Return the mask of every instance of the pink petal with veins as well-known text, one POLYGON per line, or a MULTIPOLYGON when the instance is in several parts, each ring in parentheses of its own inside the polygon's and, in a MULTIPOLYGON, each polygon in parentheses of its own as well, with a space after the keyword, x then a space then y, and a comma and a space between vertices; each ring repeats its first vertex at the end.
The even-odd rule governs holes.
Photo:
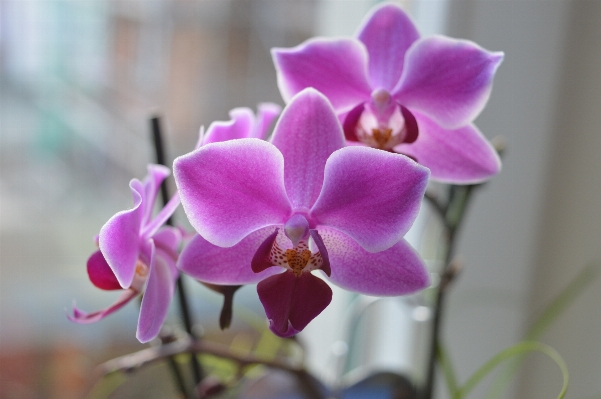
POLYGON ((382 88, 390 92, 400 79, 403 69, 405 54, 407 50, 419 37, 419 33, 411 20, 402 9, 395 5, 384 3, 383 7, 375 7, 367 17, 358 31, 357 37, 366 46, 369 56, 369 75, 372 88, 382 88))
POLYGON ((277 124, 271 142, 282 152, 284 159, 284 176, 286 191, 293 207, 309 209, 314 203, 318 196, 323 182, 324 167, 329 156, 335 151, 345 146, 345 141, 341 126, 335 113, 327 98, 320 93, 313 89, 307 89, 294 96, 283 112, 277 124))
POLYGON ((431 178, 437 181, 454 184, 470 184, 481 183, 498 173, 501 168, 501 161, 497 153, 491 144, 472 123, 457 129, 446 129, 441 127, 428 117, 416 113, 420 131, 418 140, 410 145, 402 144, 395 147, 395 151, 414 157, 419 163, 429 168, 431 172, 431 178))
POLYGON ((222 285, 236 285, 253 284, 275 273, 281 272, 282 268, 274 268, 258 273, 252 272, 251 263, 254 254, 261 244, 275 229, 270 226, 251 233, 233 247, 224 248, 213 245, 197 234, 184 249, 179 258, 177 266, 181 271, 203 282, 222 285))
POLYGON ((339 231, 330 228, 320 227, 319 231, 327 248, 330 259, 332 273, 329 279, 335 284, 345 289, 367 295, 388 296, 406 295, 428 287, 429 283, 429 274, 424 263, 417 252, 404 240, 398 242, 387 250, 375 253, 367 252, 350 237, 339 231))
POLYGON ((368 54, 362 43, 354 39, 333 39, 315 38, 291 49, 277 48, 272 49, 272 55, 278 78, 278 86, 283 98, 287 102, 297 93, 308 87, 312 87, 324 94, 338 112, 344 112, 361 102, 369 100, 372 89, 367 79, 368 54))
POLYGON ((427 115, 440 125, 447 128, 457 128, 472 122, 483 109, 490 95, 494 75, 504 56, 502 52, 490 52, 470 41, 453 39, 442 36, 432 36, 418 41, 407 52, 403 74, 392 94, 402 105, 413 111, 417 111, 427 115))
POLYGON ((208 241, 218 246, 231 247, 255 230, 272 225, 283 224, 290 215, 291 209, 284 185, 284 163, 283 156, 277 148, 267 142, 256 139, 241 139, 209 144, 191 153, 177 158, 174 163, 174 174, 184 209, 193 227, 208 241))
POLYGON ((324 186, 320 195, 309 215, 319 224, 336 228, 350 236, 368 252, 378 252, 389 248, 401 239, 411 226, 419 210, 428 179, 429 171, 409 158, 384 151, 366 147, 352 146, 336 151, 328 160, 325 170, 324 186))

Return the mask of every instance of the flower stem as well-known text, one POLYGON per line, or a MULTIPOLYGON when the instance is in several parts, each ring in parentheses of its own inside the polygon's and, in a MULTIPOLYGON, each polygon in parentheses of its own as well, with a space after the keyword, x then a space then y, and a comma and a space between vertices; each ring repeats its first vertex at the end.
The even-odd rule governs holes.
MULTIPOLYGON (((196 339, 192 330, 193 324, 190 312, 184 283, 181 274, 177 280, 177 290, 181 313, 185 329, 192 340, 196 339)), ((151 127, 156 156, 157 163, 161 165, 166 165, 166 160, 162 138, 162 134, 159 116, 155 116, 151 118, 151 127)), ((197 355, 191 354, 191 367, 196 385, 203 379, 203 372, 196 356, 197 355)), ((167 188, 166 181, 163 181, 160 188, 163 204, 167 204, 169 200, 169 196, 167 188)), ((165 224, 174 225, 170 217, 165 224)))
POLYGON ((445 297, 446 291, 450 284, 460 271, 459 265, 452 261, 456 248, 456 241, 457 233, 462 223, 473 189, 479 185, 458 186, 454 185, 449 187, 449 195, 447 205, 438 207, 439 212, 446 232, 446 242, 444 258, 444 267, 440 275, 440 280, 437 288, 433 322, 430 339, 430 343, 428 363, 428 367, 425 385, 421 395, 421 399, 432 399, 434 387, 436 359, 437 350, 439 346, 440 338, 442 327, 442 319, 445 307, 445 297), (444 213, 439 211, 444 209, 444 213))

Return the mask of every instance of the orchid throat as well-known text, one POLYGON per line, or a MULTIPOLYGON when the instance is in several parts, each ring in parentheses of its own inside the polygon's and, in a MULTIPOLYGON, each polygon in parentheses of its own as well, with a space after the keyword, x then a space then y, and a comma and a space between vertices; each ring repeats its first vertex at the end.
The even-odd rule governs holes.
POLYGON ((331 274, 328 254, 322 239, 316 229, 310 229, 307 219, 302 214, 295 214, 288 219, 284 227, 284 234, 289 239, 292 244, 292 248, 287 248, 279 243, 277 239, 280 229, 276 229, 258 248, 252 260, 252 270, 257 273, 271 266, 280 266, 287 270, 292 272, 296 277, 300 277, 304 273, 320 269, 324 271, 328 276, 331 274))
POLYGON ((396 146, 403 143, 412 143, 417 139, 418 129, 416 120, 409 110, 398 103, 393 99, 389 92, 383 89, 377 89, 372 92, 370 101, 361 104, 349 112, 344 123, 344 128, 347 139, 354 141, 359 141, 370 147, 391 151, 396 146))

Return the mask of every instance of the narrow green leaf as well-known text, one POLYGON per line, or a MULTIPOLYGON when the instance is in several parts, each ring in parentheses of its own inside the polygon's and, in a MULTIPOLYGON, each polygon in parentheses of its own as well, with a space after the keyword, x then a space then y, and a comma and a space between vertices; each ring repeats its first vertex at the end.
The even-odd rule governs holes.
POLYGON ((492 358, 475 372, 462 387, 458 389, 453 399, 462 399, 466 397, 472 389, 476 387, 479 382, 498 366, 504 362, 516 356, 522 355, 531 352, 540 352, 550 357, 558 366, 562 372, 563 380, 562 388, 557 399, 563 399, 568 388, 569 375, 566 364, 557 351, 547 345, 537 342, 523 341, 500 352, 492 358))
MULTIPOLYGON (((525 336, 525 341, 534 341, 540 339, 545 331, 555 322, 560 315, 564 313, 575 300, 584 292, 587 287, 599 277, 601 270, 601 265, 598 263, 591 263, 581 270, 578 274, 559 294, 555 299, 553 299, 542 313, 531 326, 525 336)), ((488 399, 498 399, 506 389, 524 360, 523 357, 518 357, 511 362, 503 371, 501 371, 492 384, 490 389, 486 397, 488 399)))
POLYGON ((437 346, 437 356, 443 371, 443 373, 450 396, 451 397, 455 396, 458 389, 458 385, 456 375, 453 368, 450 358, 446 349, 440 341, 437 346))
POLYGON ((534 340, 539 339, 546 330, 582 293, 586 287, 592 283, 599 275, 601 271, 601 266, 597 263, 593 263, 586 266, 550 304, 528 331, 524 340, 534 340))

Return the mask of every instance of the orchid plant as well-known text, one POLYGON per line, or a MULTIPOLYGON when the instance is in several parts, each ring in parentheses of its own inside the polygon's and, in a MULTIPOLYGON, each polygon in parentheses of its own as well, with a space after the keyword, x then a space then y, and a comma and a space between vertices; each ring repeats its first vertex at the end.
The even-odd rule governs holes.
MULTIPOLYGON (((318 37, 290 49, 271 50, 285 109, 273 103, 260 103, 256 116, 248 107, 230 110, 230 121, 213 122, 205 132, 202 127, 195 150, 174 160, 173 171, 178 191, 153 218, 158 190, 170 171, 162 165, 150 165, 145 181, 131 180, 134 208, 117 213, 101 229, 97 241, 99 248, 87 261, 90 282, 102 290, 125 290, 117 302, 103 310, 88 314, 74 307, 70 320, 83 324, 99 321, 143 293, 136 337, 143 343, 160 336, 166 352, 139 354, 135 362, 144 356, 172 356, 168 337, 161 330, 177 285, 185 319, 189 317, 180 271, 226 296, 220 326, 229 327, 233 294, 240 285, 257 284, 258 297, 264 308, 268 327, 276 336, 288 338, 299 333, 330 304, 333 294, 330 284, 361 294, 376 296, 399 296, 418 292, 430 286, 430 274, 419 254, 402 238, 414 223, 424 197, 440 216, 447 234, 440 283, 435 287, 434 320, 427 380, 420 392, 423 399, 433 397, 434 366, 438 356, 444 366, 449 362, 441 348, 440 324, 446 288, 457 272, 453 259, 454 240, 473 190, 499 172, 501 164, 498 152, 473 123, 490 96, 494 76, 504 53, 487 51, 473 42, 440 36, 421 37, 411 19, 396 5, 386 3, 371 10, 353 38, 327 39, 318 37), (165 224, 180 204, 196 233, 165 224), (426 191, 429 179, 451 184, 448 197, 440 198, 426 191), (277 120, 271 136, 269 127, 277 120)), ((237 361, 240 366, 266 362, 207 347, 196 341, 190 323, 186 323, 188 342, 180 352, 209 353, 237 361)), ((286 363, 270 362, 271 366, 289 371, 298 377, 310 397, 326 397, 304 368, 294 369, 286 363)), ((210 397, 220 386, 208 384, 197 364, 194 369, 199 397, 210 397)), ((472 379, 463 388, 451 379, 449 385, 453 398, 463 398, 471 388, 472 379)), ((183 396, 190 397, 176 364, 172 363, 183 396)), ((132 359, 120 359, 118 368, 132 369, 132 359)), ((522 351, 548 349, 528 346, 522 351)))

